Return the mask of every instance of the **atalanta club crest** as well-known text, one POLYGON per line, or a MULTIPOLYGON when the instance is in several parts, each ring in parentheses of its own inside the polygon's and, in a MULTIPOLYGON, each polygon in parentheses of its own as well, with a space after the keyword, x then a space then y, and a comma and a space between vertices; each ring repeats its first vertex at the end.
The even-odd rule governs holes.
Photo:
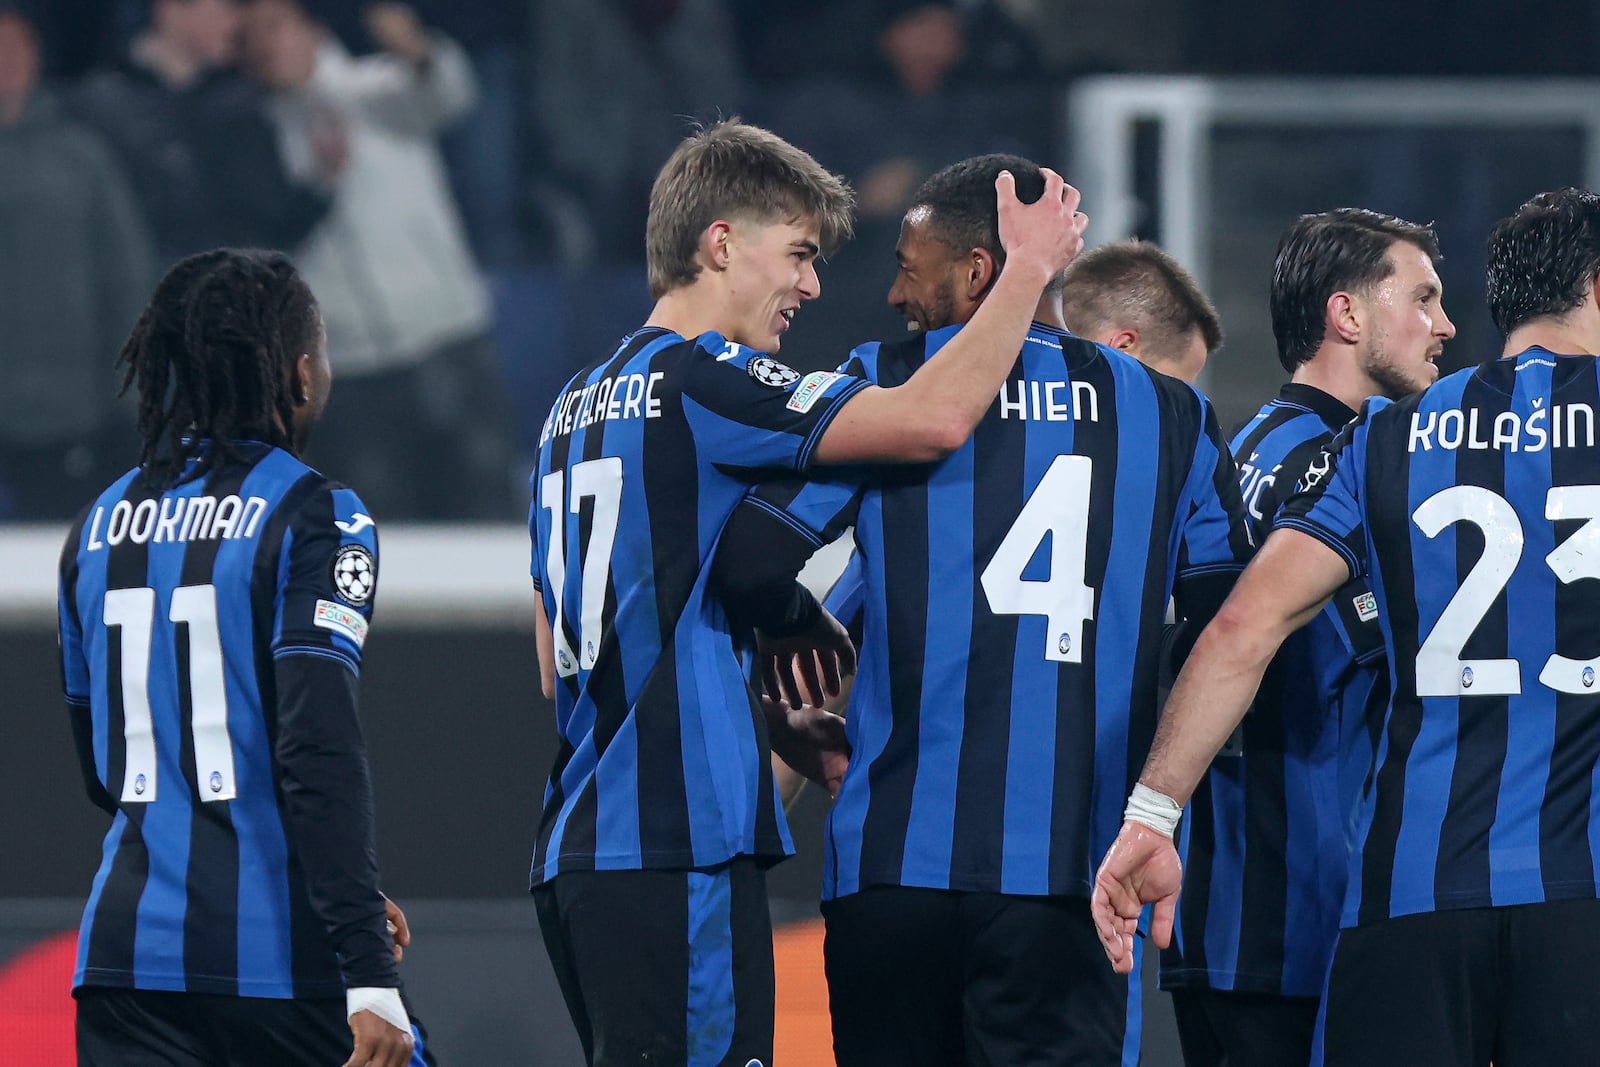
POLYGON ((372 555, 363 545, 348 544, 340 548, 334 559, 332 567, 332 580, 338 596, 349 604, 360 606, 368 602, 373 594, 376 577, 376 566, 372 555))
POLYGON ((769 357, 762 356, 752 359, 746 367, 750 376, 759 383, 776 388, 787 388, 799 380, 800 373, 780 362, 769 357))

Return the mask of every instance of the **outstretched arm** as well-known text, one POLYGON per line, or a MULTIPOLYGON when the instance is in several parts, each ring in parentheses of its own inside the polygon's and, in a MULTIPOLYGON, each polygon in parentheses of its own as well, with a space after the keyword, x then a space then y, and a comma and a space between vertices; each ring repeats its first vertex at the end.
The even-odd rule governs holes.
POLYGON ((1132 936, 1144 904, 1156 904, 1152 935, 1158 947, 1170 944, 1181 870, 1171 836, 1180 812, 1216 754, 1244 716, 1270 660, 1285 638, 1310 621, 1350 574, 1344 558, 1311 535, 1287 528, 1272 533, 1210 625, 1201 635, 1174 686, 1122 829, 1097 873, 1092 900, 1093 918, 1108 957, 1119 974, 1133 969, 1132 936))

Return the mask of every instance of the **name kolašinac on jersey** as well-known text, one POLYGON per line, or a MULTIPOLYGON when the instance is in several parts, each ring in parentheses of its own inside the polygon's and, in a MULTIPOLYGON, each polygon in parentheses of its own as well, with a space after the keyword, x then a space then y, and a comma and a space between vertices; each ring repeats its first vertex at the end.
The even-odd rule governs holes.
POLYGON ((1391 404, 1375 399, 1308 472, 1276 523, 1315 536, 1344 558, 1352 574, 1370 577, 1393 673, 1371 778, 1358 807, 1342 924, 1351 926, 1430 911, 1595 897, 1600 844, 1600 794, 1594 780, 1600 753, 1600 686, 1596 685, 1600 588, 1582 579, 1599 577, 1600 451, 1596 449, 1596 413, 1600 408, 1600 364, 1591 356, 1560 356, 1534 348, 1448 376, 1418 396, 1391 404))
MULTIPOLYGON (((862 481, 764 483, 750 505, 784 515, 797 535, 825 542, 853 522, 863 582, 863 639, 847 722, 854 757, 828 821, 824 897, 831 900, 877 884, 1029 894, 1089 894, 1094 864, 1119 830, 1125 801, 1154 737, 1157 664, 1165 609, 1177 579, 1180 597, 1208 583, 1217 603, 1250 551, 1235 471, 1209 406, 1189 385, 1151 372, 1128 356, 1035 323, 1010 379, 968 443, 938 465, 873 471, 862 481)), ((955 326, 900 343, 862 346, 846 367, 888 387, 901 383, 955 335, 955 326)))
MULTIPOLYGON (((1348 858, 1347 824, 1372 753, 1364 715, 1375 684, 1386 684, 1376 602, 1364 578, 1342 587, 1319 616, 1287 639, 1269 669, 1236 738, 1211 766, 1186 809, 1178 841, 1185 874, 1172 947, 1162 952, 1161 983, 1164 988, 1206 988, 1288 996, 1320 996, 1337 936, 1348 858)), ((1336 398, 1307 384, 1288 383, 1236 435, 1231 445, 1254 539, 1264 541, 1281 501, 1355 412, 1336 398)))
MULTIPOLYGON (((358 673, 376 588, 377 532, 356 493, 330 482, 287 452, 254 442, 239 443, 246 459, 162 492, 130 471, 101 494, 70 532, 61 559, 59 610, 64 688, 72 713, 89 717, 93 771, 114 814, 81 924, 74 987, 89 985, 278 998, 344 995, 339 955, 308 894, 306 845, 296 843, 280 802, 277 747, 286 742, 278 700, 278 665, 307 657, 358 673)), ((375 868, 365 889, 378 902, 375 868)))
POLYGON ((748 649, 737 648, 724 612, 707 594, 708 564, 724 523, 760 472, 804 470, 833 415, 867 382, 832 372, 798 373, 777 360, 708 332, 692 340, 656 327, 627 336, 612 357, 576 375, 556 401, 541 436, 531 519, 534 577, 554 632, 559 750, 549 781, 530 877, 535 886, 565 870, 704 867, 743 853, 774 861, 793 851, 771 774, 765 720, 748 684, 748 649))

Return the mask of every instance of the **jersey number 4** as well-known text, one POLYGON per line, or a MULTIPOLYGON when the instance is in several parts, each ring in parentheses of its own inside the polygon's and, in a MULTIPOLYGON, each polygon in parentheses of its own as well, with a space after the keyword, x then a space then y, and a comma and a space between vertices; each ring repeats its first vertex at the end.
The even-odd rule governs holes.
MULTIPOLYGON (((228 730, 226 689, 214 585, 205 585, 174 588, 168 614, 170 622, 186 624, 194 767, 200 800, 209 802, 234 799, 237 794, 231 738, 228 730)), ((106 627, 119 627, 122 635, 120 676, 124 723, 125 767, 120 800, 125 803, 151 803, 157 798, 158 760, 149 689, 152 640, 156 595, 151 587, 107 590, 102 616, 106 627)))
POLYGON ((571 468, 570 502, 567 495, 566 471, 553 471, 540 482, 540 507, 552 512, 546 566, 555 607, 555 617, 551 619, 557 675, 565 677, 593 668, 602 637, 604 608, 622 496, 622 460, 618 457, 605 457, 576 464, 571 468), (583 498, 593 498, 589 538, 583 558, 579 626, 576 633, 582 651, 580 657, 574 657, 564 623, 564 599, 566 572, 565 519, 567 512, 580 515, 583 498))
POLYGON ((1094 591, 1085 584, 1089 501, 1092 482, 1092 459, 1082 456, 1058 455, 1022 508, 980 578, 992 612, 998 615, 1036 615, 1046 617, 1045 659, 1053 662, 1082 663, 1084 624, 1094 618, 1094 591), (1051 542, 1048 580, 1023 579, 1023 572, 1047 535, 1051 542))
MULTIPOLYGON (((1508 584, 1520 560, 1524 545, 1524 529, 1511 504, 1493 490, 1460 484, 1435 494, 1416 508, 1412 521, 1431 539, 1455 522, 1470 522, 1483 532, 1485 546, 1481 555, 1441 613, 1439 619, 1422 644, 1415 664, 1418 696, 1502 696, 1522 693, 1521 666, 1517 659, 1461 659, 1467 641, 1508 584)), ((1544 517, 1551 520, 1590 519, 1544 558, 1547 565, 1562 584, 1600 575, 1600 498, 1600 486, 1557 486, 1548 490, 1544 517)), ((1576 660, 1553 652, 1542 666, 1539 681, 1557 692, 1580 694, 1596 693, 1600 659, 1576 660)))

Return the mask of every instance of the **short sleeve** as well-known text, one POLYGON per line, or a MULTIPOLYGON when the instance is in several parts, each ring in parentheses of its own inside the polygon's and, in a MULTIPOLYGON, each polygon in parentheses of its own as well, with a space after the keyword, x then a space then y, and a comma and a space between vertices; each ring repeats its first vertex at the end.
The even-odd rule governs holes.
POLYGON ((296 654, 321 656, 341 662, 359 674, 363 646, 373 614, 378 572, 378 542, 376 526, 357 495, 347 488, 330 488, 313 495, 288 524, 279 560, 277 608, 272 648, 274 657, 296 654))
POLYGON ((1237 471, 1210 405, 1202 400, 1203 410, 1202 428, 1197 437, 1186 490, 1186 507, 1177 572, 1180 581, 1212 573, 1231 573, 1239 571, 1253 553, 1247 514, 1239 489, 1237 471))
POLYGON ((1360 416, 1343 429, 1310 464, 1296 485, 1293 493, 1280 508, 1274 520, 1274 528, 1296 529, 1321 541, 1343 558, 1353 578, 1365 576, 1367 565, 1367 542, 1363 509, 1365 454, 1370 416, 1389 402, 1375 397, 1364 405, 1360 416))
POLYGON ((731 468, 805 470, 828 425, 851 397, 869 384, 865 379, 838 371, 799 372, 777 358, 725 340, 720 334, 708 333, 696 339, 693 362, 684 381, 683 400, 685 415, 693 429, 697 446, 712 463, 731 468))

